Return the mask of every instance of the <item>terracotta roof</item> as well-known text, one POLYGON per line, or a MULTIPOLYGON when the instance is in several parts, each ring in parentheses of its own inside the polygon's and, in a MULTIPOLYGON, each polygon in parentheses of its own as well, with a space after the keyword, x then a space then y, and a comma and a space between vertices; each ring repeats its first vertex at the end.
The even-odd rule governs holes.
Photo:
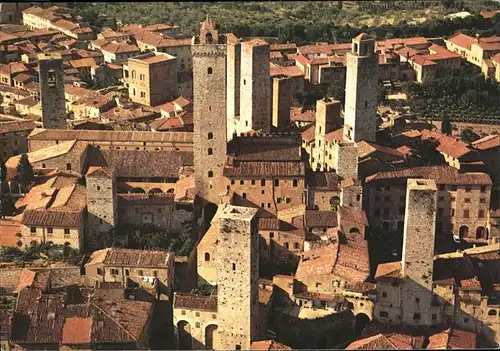
POLYGON ((477 334, 473 332, 463 330, 452 327, 439 333, 429 336, 429 343, 426 349, 475 349, 477 345, 476 344, 477 334))
POLYGON ((411 61, 416 64, 420 66, 428 66, 437 65, 437 63, 433 61, 424 55, 423 55, 418 54, 411 57, 411 61))
POLYGON ((500 10, 494 10, 490 11, 481 11, 480 14, 482 16, 485 18, 490 18, 494 17, 497 13, 500 13, 500 10))
POLYGON ((306 226, 311 228, 318 227, 323 227, 334 228, 338 226, 337 212, 333 211, 326 211, 306 210, 305 221, 306 226))
POLYGON ((178 178, 181 167, 194 165, 193 152, 177 151, 168 151, 134 150, 109 150, 92 148, 88 156, 88 164, 91 166, 110 167, 114 168, 115 174, 121 177, 167 177, 178 178))
POLYGON ((366 178, 367 183, 379 181, 385 181, 397 179, 405 180, 408 178, 419 178, 434 179, 437 184, 469 185, 491 185, 492 183, 491 178, 486 173, 474 172, 460 173, 458 169, 450 166, 426 166, 422 167, 419 167, 395 170, 391 171, 383 171, 366 178))
POLYGON ((336 141, 343 141, 344 139, 343 128, 339 128, 341 129, 338 129, 329 133, 325 134, 325 141, 332 143, 336 141))
POLYGON ((305 175, 305 166, 303 162, 297 162, 275 161, 271 162, 253 161, 239 161, 237 165, 224 167, 224 175, 228 177, 267 177, 265 178, 274 177, 299 177, 305 175))
POLYGON ((381 146, 371 142, 363 141, 361 141, 357 143, 359 157, 365 157, 370 155, 375 152, 379 152, 393 156, 401 158, 404 158, 404 155, 395 149, 388 147, 381 146))
POLYGON ((4 122, 0 123, 0 134, 15 133, 15 132, 28 131, 35 129, 36 125, 34 121, 28 120, 30 121, 14 121, 4 122))
POLYGON ((315 125, 312 125, 309 127, 301 133, 301 136, 304 141, 309 142, 315 140, 315 125))
POLYGON ((304 76, 304 72, 297 66, 290 66, 284 67, 280 66, 270 67, 270 75, 271 77, 284 75, 284 76, 291 77, 299 77, 304 76))
MULTIPOLYGON (((481 150, 485 150, 495 148, 500 146, 500 135, 489 135, 473 142, 472 145, 475 148, 481 150)), ((1 125, 0 123, 0 127, 1 129, 1 125)))
POLYGON ((89 67, 95 66, 97 64, 94 58, 90 57, 86 58, 84 58, 72 60, 68 61, 69 65, 74 68, 78 68, 89 67))
POLYGON ((116 54, 125 53, 136 52, 140 52, 139 48, 135 45, 126 43, 126 42, 121 41, 123 42, 113 42, 106 44, 100 48, 102 52, 103 51, 116 54))
POLYGON ((458 33, 447 40, 449 41, 460 47, 465 48, 469 51, 471 49, 471 45, 475 43, 476 39, 470 36, 460 33, 458 33))
POLYGON ((6 246, 13 247, 17 246, 19 239, 16 235, 17 233, 21 233, 20 222, 13 220, 6 220, 0 219, 0 246, 6 246))
POLYGON ((340 214, 340 218, 341 224, 343 220, 349 221, 367 226, 368 226, 368 220, 365 211, 359 208, 350 206, 341 206, 339 209, 340 214))
POLYGON ((426 130, 421 130, 421 140, 433 140, 437 141, 439 145, 437 146, 436 150, 442 153, 450 156, 454 158, 460 158, 471 152, 467 144, 458 139, 438 132, 426 130))
POLYGON ((169 268, 169 260, 172 254, 168 251, 161 251, 139 250, 115 248, 108 248, 102 250, 94 251, 86 265, 102 263, 105 265, 113 266, 136 267, 154 267, 169 268))
POLYGON ((291 107, 290 110, 290 120, 293 121, 304 122, 308 122, 312 123, 316 121, 315 120, 316 111, 312 109, 304 109, 300 107, 291 107))
POLYGON ((300 141, 297 139, 292 139, 288 137, 261 136, 263 137, 256 136, 258 137, 244 137, 231 140, 228 144, 228 154, 232 156, 235 160, 240 161, 292 161, 297 162, 302 161, 300 141))
POLYGON ((317 248, 304 252, 301 261, 300 261, 295 274, 295 278, 299 279, 304 278, 308 278, 312 276, 317 276, 331 274, 336 261, 339 243, 329 244, 329 245, 317 248))
POLYGON ((299 47, 298 50, 301 54, 305 55, 310 54, 326 54, 330 55, 338 51, 342 52, 343 51, 350 51, 352 47, 352 43, 341 43, 339 44, 316 44, 299 47))
POLYGON ((250 346, 250 350, 293 350, 290 347, 275 340, 263 340, 261 341, 253 341, 250 346))
POLYGON ((307 174, 306 183, 309 188, 320 189, 338 189, 339 185, 339 176, 334 172, 308 172, 307 174))
POLYGON ((351 342, 346 348, 346 350, 395 350, 399 349, 393 344, 382 334, 378 334, 376 335, 364 338, 351 342))
POLYGON ((163 62, 165 62, 176 59, 174 56, 164 53, 154 55, 150 55, 146 57, 136 57, 129 59, 131 60, 143 62, 147 63, 148 65, 163 62))
POLYGON ((191 144, 193 143, 193 132, 182 132, 160 133, 145 131, 110 131, 88 130, 65 130, 36 128, 29 136, 28 139, 35 140, 71 140, 94 141, 102 141, 131 142, 136 141, 145 142, 170 143, 172 142, 180 144, 186 143, 191 144))
POLYGON ((199 310, 206 311, 217 312, 217 296, 203 296, 179 292, 175 292, 174 297, 173 308, 176 309, 199 310))
POLYGON ((92 326, 92 319, 87 317, 88 318, 75 317, 65 318, 65 321, 62 332, 62 337, 61 344, 91 344, 92 326))
POLYGON ((374 278, 377 279, 385 277, 394 278, 401 278, 401 269, 402 271, 401 261, 398 261, 394 262, 382 263, 377 266, 377 269, 374 278))
POLYGON ((60 227, 79 228, 82 215, 82 212, 43 211, 44 210, 27 210, 23 212, 23 217, 21 221, 22 224, 28 226, 39 226, 50 227, 48 226, 60 227))

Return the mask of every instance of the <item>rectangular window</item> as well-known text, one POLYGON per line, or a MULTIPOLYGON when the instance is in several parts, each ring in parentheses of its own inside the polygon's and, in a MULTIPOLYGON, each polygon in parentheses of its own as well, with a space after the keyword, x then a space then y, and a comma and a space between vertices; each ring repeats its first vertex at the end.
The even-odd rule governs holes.
POLYGON ((129 276, 130 272, 129 273, 129 269, 125 269, 125 275, 128 276, 129 276))
POLYGON ((465 192, 470 192, 471 190, 471 186, 466 186, 465 188, 465 192))
POLYGON ((138 272, 139 276, 143 276, 144 274, 143 275, 143 270, 139 270, 138 272))
POLYGON ((244 185, 244 180, 240 180, 240 185, 244 185))
POLYGON ((450 188, 451 191, 457 191, 457 185, 451 185, 450 188))
POLYGON ((384 311, 380 311, 379 314, 380 317, 383 318, 388 318, 388 312, 384 311))
POLYGON ((478 213, 478 218, 485 218, 485 211, 483 210, 479 210, 478 213))
POLYGON ((31 227, 30 230, 31 233, 36 233, 36 227, 31 227))
POLYGON ((481 189, 481 193, 487 192, 486 191, 486 186, 481 186, 480 191, 481 189))
POLYGON ((413 319, 416 320, 420 320, 421 318, 421 317, 420 313, 414 313, 413 315, 413 319))
POLYGON ((469 198, 465 198, 464 201, 466 203, 471 203, 471 199, 469 198))
POLYGON ((255 185, 255 180, 251 180, 251 185, 255 185))
POLYGON ((155 269, 153 272, 153 276, 156 277, 157 277, 157 272, 155 269))
POLYGON ((437 319, 437 315, 436 314, 432 314, 431 318, 433 319, 431 320, 436 320, 437 319))
POLYGON ((290 243, 286 242, 285 241, 284 246, 286 249, 289 249, 289 244, 290 243))
POLYGON ((463 217, 465 218, 469 218, 469 210, 464 210, 463 213, 463 217))
POLYGON ((275 187, 279 186, 279 179, 275 179, 274 182, 274 186, 277 186, 275 187))
POLYGON ((261 179, 261 186, 265 186, 265 181, 266 183, 265 179, 261 179))
POLYGON ((270 232, 270 238, 273 238, 274 236, 274 232, 270 232))
POLYGON ((382 292, 382 297, 385 298, 387 297, 387 293, 386 292, 382 292))
POLYGON ((444 196, 439 196, 438 199, 438 201, 444 201, 444 196))
POLYGON ((235 180, 231 180, 231 185, 234 185, 235 184, 235 180))
POLYGON ((416 299, 415 297, 415 303, 419 303, 420 301, 421 300, 417 297, 416 299))
POLYGON ((485 198, 481 198, 480 201, 480 203, 486 203, 486 199, 485 198))
POLYGON ((53 234, 53 228, 47 228, 47 233, 49 234, 53 234))
POLYGON ((64 235, 69 235, 70 233, 70 229, 69 228, 65 228, 64 231, 64 235))
POLYGON ((439 189, 440 191, 444 191, 445 189, 445 185, 439 185, 439 189))
POLYGON ((293 179, 293 187, 297 187, 298 185, 298 180, 297 179, 293 179))

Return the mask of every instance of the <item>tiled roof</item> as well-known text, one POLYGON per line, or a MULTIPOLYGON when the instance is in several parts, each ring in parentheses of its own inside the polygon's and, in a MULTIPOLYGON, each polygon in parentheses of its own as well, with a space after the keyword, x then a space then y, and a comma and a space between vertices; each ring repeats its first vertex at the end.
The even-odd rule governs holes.
POLYGON ((92 318, 86 317, 87 318, 77 317, 70 317, 65 319, 65 321, 62 332, 62 338, 61 343, 66 345, 71 344, 91 344, 92 326, 92 318))
MULTIPOLYGON (((31 164, 39 162, 61 156, 66 154, 70 154, 74 155, 78 157, 82 155, 85 151, 87 147, 87 144, 73 140, 74 141, 68 141, 55 145, 31 152, 27 153, 28 159, 31 164)), ((20 158, 22 157, 20 155, 9 158, 5 164, 7 168, 16 168, 20 158)))
POLYGON ((470 36, 460 33, 458 33, 447 40, 449 41, 460 47, 470 50, 471 49, 471 45, 475 43, 476 39, 470 36))
POLYGON ((332 143, 336 141, 342 141, 344 140, 343 133, 343 128, 339 128, 341 129, 338 129, 329 133, 325 134, 325 141, 332 143))
POLYGON ((366 183, 398 179, 405 180, 408 178, 419 178, 434 179, 437 184, 468 185, 491 185, 492 183, 491 178, 485 173, 476 172, 460 173, 458 169, 450 166, 426 166, 422 167, 419 167, 388 171, 379 172, 366 178, 366 183))
POLYGON ((329 189, 333 190, 339 188, 339 177, 336 172, 311 172, 313 171, 307 173, 306 183, 309 188, 320 189, 329 189))
POLYGON ((398 157, 403 159, 404 155, 398 151, 392 148, 378 145, 377 144, 365 141, 361 141, 357 143, 358 149, 358 153, 359 157, 365 157, 375 152, 379 152, 393 156, 398 157))
POLYGON ((367 226, 368 226, 368 222, 366 214, 362 209, 356 207, 348 206, 342 206, 339 208, 341 224, 343 220, 349 221, 367 226))
POLYGON ((377 269, 374 277, 377 279, 386 277, 391 278, 401 278, 401 271, 402 267, 401 265, 401 261, 398 261, 394 262, 382 263, 377 266, 377 269))
POLYGON ((279 66, 275 66, 277 67, 271 67, 270 70, 270 75, 271 77, 283 75, 289 77, 299 77, 304 76, 304 72, 297 66, 289 66, 285 67, 279 66))
POLYGON ((147 131, 110 131, 88 130, 77 130, 47 129, 37 128, 29 135, 28 139, 35 140, 71 140, 94 141, 138 142, 177 143, 182 144, 184 143, 193 144, 193 132, 181 132, 159 133, 147 131))
POLYGON ((387 339, 382 333, 376 335, 364 338, 351 342, 346 348, 346 350, 398 350, 398 348, 387 339))
POLYGON ((80 224, 82 213, 81 211, 70 212, 56 211, 34 210, 27 210, 23 212, 23 217, 21 221, 22 224, 28 226, 42 226, 46 227, 48 226, 59 227, 78 228, 80 224))
POLYGON ((163 205, 172 204, 174 200, 174 193, 150 193, 146 194, 142 193, 132 193, 130 194, 117 194, 118 204, 121 205, 163 205))
POLYGON ((299 177, 305 175, 305 166, 303 162, 297 162, 275 161, 271 162, 253 161, 240 161, 234 166, 226 166, 224 169, 224 175, 228 177, 263 177, 267 178, 272 177, 299 177))
POLYGON ((312 109, 306 109, 299 107, 291 107, 290 110, 290 120, 293 121, 304 122, 308 122, 312 123, 316 121, 315 120, 316 111, 312 109))
POLYGON ((179 292, 175 292, 174 295, 173 309, 199 310, 206 311, 217 312, 217 296, 203 296, 179 292))
POLYGON ((138 52, 140 51, 138 47, 135 45, 126 43, 126 42, 121 41, 119 42, 113 42, 106 44, 105 45, 101 47, 101 51, 117 54, 123 53, 138 52))
POLYGON ((141 250, 114 248, 104 249, 93 252, 89 260, 86 265, 90 265, 100 263, 109 266, 138 267, 152 267, 169 268, 169 260, 172 254, 168 251, 161 251, 141 250))
POLYGON ((25 131, 30 131, 34 129, 35 129, 36 125, 34 121, 28 120, 30 121, 12 121, 0 123, 0 134, 12 133, 16 132, 25 131))
POLYGON ((439 333, 429 336, 429 343, 425 349, 476 349, 476 344, 477 334, 473 332, 463 330, 452 327, 439 333))
POLYGON ((0 219, 0 246, 11 247, 16 246, 19 239, 16 234, 21 232, 20 222, 13 220, 4 220, 0 219))
MULTIPOLYGON (((479 150, 485 150, 495 148, 500 146, 500 135, 489 135, 473 142, 472 145, 475 148, 479 150)), ((1 129, 1 125, 0 123, 0 127, 1 129)))
POLYGON ((306 210, 305 221, 306 226, 312 228, 317 227, 321 227, 334 228, 338 226, 337 212, 333 211, 326 211, 306 210))
POLYGON ((180 167, 187 166, 191 166, 194 164, 192 152, 176 151, 168 151, 134 150, 108 150, 92 148, 89 153, 88 160, 88 164, 91 166, 110 167, 114 168, 115 174, 121 177, 167 177, 178 178, 180 167))
POLYGON ((339 243, 329 244, 329 245, 303 252, 303 257, 299 263, 295 276, 298 279, 324 275, 332 273, 337 257, 339 243))
POLYGON ((275 340, 264 340, 260 341, 253 341, 250 346, 250 350, 291 350, 291 348, 290 347, 275 340))
POLYGON ((247 138, 237 138, 228 143, 228 154, 234 155, 235 160, 242 161, 301 161, 301 148, 299 140, 295 139, 275 137, 249 137, 247 138))
POLYGON ((315 140, 315 125, 312 125, 309 127, 301 133, 301 136, 304 141, 309 142, 315 140))
POLYGON ((69 65, 74 68, 78 68, 89 67, 95 66, 97 64, 94 58, 90 57, 86 57, 88 58, 84 58, 72 60, 68 61, 69 65))

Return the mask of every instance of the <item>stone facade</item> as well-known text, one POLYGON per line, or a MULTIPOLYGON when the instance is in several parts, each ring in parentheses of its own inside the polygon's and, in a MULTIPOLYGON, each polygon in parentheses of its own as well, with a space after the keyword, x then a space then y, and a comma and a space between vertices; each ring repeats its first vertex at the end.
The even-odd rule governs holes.
POLYGON ((259 320, 258 275, 259 261, 257 223, 255 216, 257 210, 248 208, 232 206, 226 206, 219 218, 219 242, 224 245, 224 250, 219 250, 217 257, 218 279, 217 303, 220 349, 249 349, 251 342, 257 337, 259 320))
POLYGON ((34 122, 30 121, 23 121, 21 122, 12 122, 0 123, 0 144, 1 148, 0 157, 4 161, 11 157, 28 152, 28 146, 27 135, 33 130, 35 126, 34 122))
POLYGON ((434 180, 426 180, 408 179, 407 188, 404 233, 402 257, 402 273, 404 282, 401 293, 404 306, 402 310, 402 322, 406 325, 431 325, 432 321, 429 308, 432 302, 432 281, 435 234, 435 221, 437 209, 437 189, 434 180))
MULTIPOLYGON (((226 145, 227 141, 226 122, 226 46, 222 44, 197 44, 192 46, 194 79, 194 99, 193 103, 194 109, 194 159, 196 186, 197 195, 203 200, 217 204, 222 190, 220 186, 227 152, 226 145)), ((202 36, 210 34, 201 30, 200 43, 208 40, 202 36)), ((212 32, 212 38, 217 37, 217 32, 212 32)))
POLYGON ((44 128, 50 128, 54 129, 61 128, 66 128, 66 113, 64 87, 64 76, 62 66, 62 59, 60 54, 41 54, 38 56, 39 64, 39 78, 42 113, 42 123, 44 128))
POLYGON ((87 189, 88 232, 88 247, 94 249, 103 247, 105 236, 108 232, 116 227, 118 218, 117 217, 116 182, 113 170, 99 167, 90 167, 86 175, 87 189))
POLYGON ((357 142, 362 140, 371 141, 375 141, 378 99, 378 55, 374 50, 374 40, 364 33, 353 39, 352 50, 347 56, 347 71, 346 84, 344 136, 349 140, 357 142))
POLYGON ((236 126, 236 131, 238 135, 251 130, 259 130, 265 133, 270 132, 271 116, 271 89, 269 59, 269 44, 259 41, 241 42, 241 59, 240 82, 240 116, 236 126))
POLYGON ((235 131, 235 118, 240 115, 240 89, 241 55, 241 43, 239 42, 228 43, 227 48, 227 120, 227 140, 231 140, 235 131))
POLYGON ((288 126, 290 122, 290 108, 292 105, 292 97, 293 78, 283 76, 279 77, 274 77, 272 81, 273 86, 272 97, 272 126, 276 128, 280 128, 288 126))
POLYGON ((352 178, 353 179, 358 179, 358 149, 355 143, 335 143, 333 146, 333 167, 339 176, 344 179, 352 178))
POLYGON ((325 135, 341 127, 341 105, 340 101, 327 99, 329 100, 322 99, 324 100, 318 100, 316 104, 316 114, 315 135, 314 146, 312 156, 314 159, 313 169, 317 170, 326 171, 328 159, 329 155, 325 152, 326 144, 325 135))

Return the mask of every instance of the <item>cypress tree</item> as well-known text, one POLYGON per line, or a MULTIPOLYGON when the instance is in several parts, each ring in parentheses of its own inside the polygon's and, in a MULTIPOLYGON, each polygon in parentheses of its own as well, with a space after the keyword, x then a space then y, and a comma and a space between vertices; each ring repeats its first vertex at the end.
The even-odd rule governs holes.
POLYGON ((18 181, 22 184, 20 185, 26 186, 30 185, 34 177, 32 165, 30 163, 26 154, 22 154, 18 164, 17 167, 17 175, 18 181))

